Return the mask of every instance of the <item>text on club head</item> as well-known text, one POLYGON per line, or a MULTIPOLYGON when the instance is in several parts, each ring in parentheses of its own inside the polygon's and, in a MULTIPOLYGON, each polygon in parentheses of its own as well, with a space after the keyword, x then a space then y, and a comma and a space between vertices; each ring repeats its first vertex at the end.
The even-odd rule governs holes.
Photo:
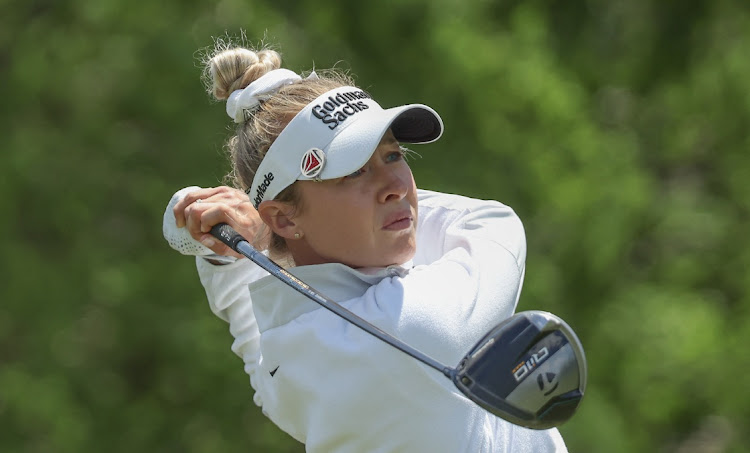
POLYGON ((550 356, 549 351, 546 346, 535 353, 533 353, 529 359, 517 365, 512 371, 516 382, 520 382, 524 377, 545 360, 550 356))

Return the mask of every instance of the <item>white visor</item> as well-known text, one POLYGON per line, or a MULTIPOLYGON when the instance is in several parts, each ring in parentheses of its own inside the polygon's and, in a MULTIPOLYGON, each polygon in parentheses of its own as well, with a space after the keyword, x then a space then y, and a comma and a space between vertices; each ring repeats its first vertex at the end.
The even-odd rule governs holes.
POLYGON ((320 96, 300 111, 283 130, 268 150, 255 175, 252 185, 247 192, 255 207, 259 206, 262 201, 274 199, 281 191, 298 180, 326 180, 347 176, 364 166, 389 128, 399 142, 416 144, 433 142, 439 138, 443 131, 443 124, 439 115, 427 105, 413 104, 384 109, 365 92, 359 88, 348 86, 332 90, 320 96))

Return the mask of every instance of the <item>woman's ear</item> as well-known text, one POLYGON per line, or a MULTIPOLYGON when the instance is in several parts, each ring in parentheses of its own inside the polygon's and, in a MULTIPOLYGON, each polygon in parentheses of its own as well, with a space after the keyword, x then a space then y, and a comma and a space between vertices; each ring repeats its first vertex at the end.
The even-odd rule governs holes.
POLYGON ((297 230, 297 226, 293 219, 294 208, 286 203, 273 200, 266 200, 261 203, 258 208, 258 213, 265 224, 275 233, 279 236, 289 239, 293 238, 294 234, 297 230))

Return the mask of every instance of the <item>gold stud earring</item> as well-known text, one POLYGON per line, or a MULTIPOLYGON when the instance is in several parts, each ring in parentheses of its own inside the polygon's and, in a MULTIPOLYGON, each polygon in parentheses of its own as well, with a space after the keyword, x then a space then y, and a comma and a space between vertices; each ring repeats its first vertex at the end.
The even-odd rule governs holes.
POLYGON ((296 239, 300 239, 301 236, 299 232, 295 232, 297 233, 294 233, 294 238, 296 239))

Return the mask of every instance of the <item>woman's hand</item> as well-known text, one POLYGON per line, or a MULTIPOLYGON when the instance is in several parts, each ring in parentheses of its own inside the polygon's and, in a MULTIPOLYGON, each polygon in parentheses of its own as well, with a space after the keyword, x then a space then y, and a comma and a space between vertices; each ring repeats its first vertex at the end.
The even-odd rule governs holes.
POLYGON ((228 256, 243 257, 210 234, 211 227, 220 223, 227 223, 245 238, 258 250, 264 250, 268 247, 270 240, 270 230, 265 225, 246 194, 240 190, 224 186, 201 189, 190 192, 174 206, 173 211, 178 229, 185 225, 192 237, 219 255, 228 256))

